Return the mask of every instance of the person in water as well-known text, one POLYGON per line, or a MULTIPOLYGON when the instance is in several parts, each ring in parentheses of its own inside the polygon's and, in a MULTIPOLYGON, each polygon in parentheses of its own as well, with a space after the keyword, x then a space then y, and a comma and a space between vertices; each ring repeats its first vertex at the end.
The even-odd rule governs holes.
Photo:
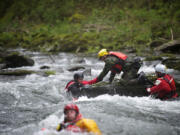
POLYGON ((67 104, 66 106, 65 104, 64 111, 64 116, 65 114, 64 121, 62 123, 58 124, 57 128, 55 129, 58 131, 60 131, 64 129, 65 130, 74 132, 79 133, 90 132, 94 134, 95 135, 101 135, 101 132, 98 127, 95 121, 90 119, 83 118, 81 112, 80 114, 79 109, 77 105, 75 104, 67 104))
POLYGON ((103 49, 99 51, 98 54, 99 59, 105 62, 105 66, 104 66, 103 70, 98 77, 97 76, 98 81, 102 81, 104 77, 108 74, 109 71, 111 71, 110 77, 109 80, 110 84, 114 79, 115 75, 121 73, 122 70, 123 72, 123 76, 121 77, 125 80, 129 80, 127 81, 134 79, 138 77, 137 74, 138 71, 141 66, 142 62, 141 62, 140 58, 137 58, 132 61, 128 60, 128 56, 120 52, 109 52, 105 49, 103 49))
POLYGON ((79 90, 81 88, 86 85, 91 85, 98 82, 98 79, 96 78, 92 80, 88 81, 82 79, 84 79, 84 76, 82 72, 79 72, 74 74, 74 79, 67 83, 67 84, 65 88, 66 91, 68 92, 72 91, 71 92, 79 90))
POLYGON ((163 100, 174 98, 178 97, 178 94, 176 92, 176 88, 174 78, 168 74, 166 74, 166 67, 164 65, 160 64, 159 64, 155 66, 155 70, 157 78, 157 79, 154 84, 155 85, 150 88, 148 88, 146 89, 149 94, 151 95, 155 95, 156 98, 163 100))

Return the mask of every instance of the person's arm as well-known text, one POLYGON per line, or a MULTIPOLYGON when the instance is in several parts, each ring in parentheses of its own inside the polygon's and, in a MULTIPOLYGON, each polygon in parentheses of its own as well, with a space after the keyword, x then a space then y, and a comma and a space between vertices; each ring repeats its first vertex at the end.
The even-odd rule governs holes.
POLYGON ((112 68, 112 67, 114 64, 114 63, 111 59, 107 58, 106 60, 105 58, 105 65, 102 72, 100 74, 97 78, 98 78, 98 81, 102 81, 103 79, 112 68))
POLYGON ((156 80, 153 87, 149 88, 147 88, 147 90, 150 94, 159 93, 163 88, 162 81, 160 80, 156 80))
POLYGON ((97 83, 98 82, 98 78, 94 78, 93 80, 87 81, 82 81, 82 84, 86 85, 87 84, 91 85, 97 83))

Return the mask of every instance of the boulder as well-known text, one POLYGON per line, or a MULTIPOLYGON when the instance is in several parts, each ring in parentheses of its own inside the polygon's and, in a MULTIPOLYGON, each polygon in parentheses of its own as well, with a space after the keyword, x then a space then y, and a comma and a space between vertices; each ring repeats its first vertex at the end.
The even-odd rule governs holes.
POLYGON ((166 40, 155 40, 151 42, 150 45, 151 48, 155 48, 160 46, 166 42, 168 41, 166 40))
POLYGON ((155 48, 154 50, 157 51, 168 52, 175 53, 179 54, 180 52, 180 40, 174 40, 163 44, 160 46, 155 48))
POLYGON ((0 70, 0 75, 4 75, 15 76, 21 76, 30 74, 35 73, 37 72, 30 70, 0 70))
POLYGON ((111 84, 106 83, 104 82, 100 82, 100 84, 96 84, 91 86, 86 86, 80 89, 78 89, 71 91, 72 96, 77 98, 81 96, 93 97, 97 97, 97 96, 105 94, 114 95, 118 94, 119 95, 130 96, 134 97, 135 96, 141 97, 144 96, 148 96, 148 94, 145 89, 147 88, 143 85, 139 84, 133 84, 135 83, 131 84, 130 83, 127 85, 122 85, 117 83, 111 84))
POLYGON ((85 67, 81 66, 74 66, 76 67, 69 68, 68 71, 77 71, 81 69, 85 69, 85 67))
MULTIPOLYGON (((151 87, 152 85, 150 83, 146 84, 142 84, 131 81, 127 82, 117 82, 110 84, 106 82, 102 82, 89 86, 85 86, 79 89, 77 89, 73 91, 71 91, 70 95, 76 98, 83 96, 92 97, 96 97, 104 94, 115 95, 129 96, 134 97, 138 97, 149 96, 149 95, 146 90, 147 87, 151 87)), ((178 83, 176 82, 177 93, 180 94, 180 83, 178 83)))
POLYGON ((174 70, 179 70, 180 72, 180 59, 178 58, 168 58, 163 60, 162 61, 163 65, 164 64, 169 68, 176 69, 174 70))
POLYGON ((50 69, 50 67, 45 65, 43 66, 41 66, 40 69, 50 69))
POLYGON ((25 56, 22 56, 18 54, 14 53, 15 54, 11 54, 7 56, 6 55, 3 59, 3 63, 5 64, 5 67, 2 69, 7 68, 13 68, 25 66, 33 66, 34 64, 34 60, 31 59, 25 56))

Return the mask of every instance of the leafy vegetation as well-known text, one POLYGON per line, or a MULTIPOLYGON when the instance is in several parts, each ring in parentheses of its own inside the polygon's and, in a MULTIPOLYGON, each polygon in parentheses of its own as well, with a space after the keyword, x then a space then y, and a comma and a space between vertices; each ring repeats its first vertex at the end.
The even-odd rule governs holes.
POLYGON ((180 5, 178 0, 136 0, 132 1, 120 0, 50 0, 38 0, 40 1, 32 0, 31 1, 25 0, 5 0, 0 2, 0 45, 4 47, 21 47, 39 51, 50 52, 62 51, 69 52, 96 52, 101 48, 106 48, 112 50, 118 50, 129 47, 135 49, 137 53, 140 53, 149 46, 149 43, 160 38, 171 40, 172 32, 174 39, 179 38, 180 32, 180 5))

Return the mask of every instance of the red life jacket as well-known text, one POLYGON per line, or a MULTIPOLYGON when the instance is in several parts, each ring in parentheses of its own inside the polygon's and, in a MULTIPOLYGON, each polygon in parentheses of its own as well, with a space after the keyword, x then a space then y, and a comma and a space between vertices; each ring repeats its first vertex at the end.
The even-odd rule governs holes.
POLYGON ((69 87, 69 86, 75 83, 74 80, 72 80, 68 82, 65 88, 67 91, 69 87))
POLYGON ((166 74, 163 78, 169 85, 171 89, 171 93, 170 93, 174 99, 174 97, 178 97, 178 93, 177 95, 176 90, 175 82, 173 78, 173 77, 168 74, 166 74))
POLYGON ((122 61, 122 64, 119 63, 114 65, 115 66, 113 66, 111 71, 116 73, 120 73, 122 69, 124 63, 127 58, 127 55, 124 54, 120 52, 109 52, 109 54, 116 57, 121 61, 122 61))
POLYGON ((175 91, 176 89, 175 82, 172 76, 171 76, 167 74, 162 78, 170 85, 171 89, 175 91))
POLYGON ((127 59, 127 55, 124 54, 120 52, 109 52, 109 54, 117 57, 122 60, 126 60, 127 59))
POLYGON ((176 90, 175 83, 173 78, 166 74, 165 76, 157 79, 158 81, 159 79, 159 83, 152 87, 151 90, 151 94, 156 94, 157 92, 158 96, 157 94, 158 98, 165 100, 164 99, 174 98, 178 96, 176 92, 176 90))

